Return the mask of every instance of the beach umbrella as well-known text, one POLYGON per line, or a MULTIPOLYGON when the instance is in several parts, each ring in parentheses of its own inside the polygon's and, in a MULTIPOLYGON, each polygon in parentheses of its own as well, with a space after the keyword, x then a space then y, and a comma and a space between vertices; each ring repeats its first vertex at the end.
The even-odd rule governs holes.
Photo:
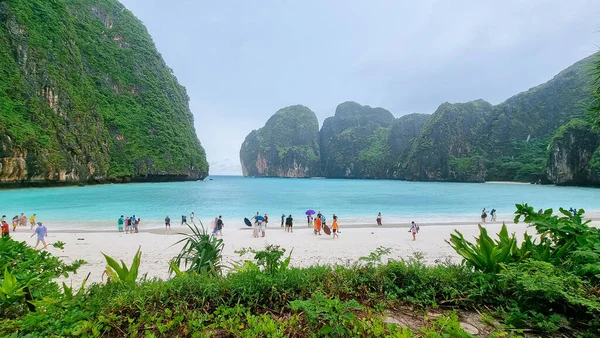
POLYGON ((314 210, 310 209, 306 211, 305 214, 308 215, 312 215, 316 213, 314 210))
POLYGON ((264 217, 262 216, 256 216, 254 217, 256 220, 263 221, 264 221, 264 217))
POLYGON ((244 218, 244 222, 247 226, 251 227, 252 225, 251 221, 247 218, 244 218))

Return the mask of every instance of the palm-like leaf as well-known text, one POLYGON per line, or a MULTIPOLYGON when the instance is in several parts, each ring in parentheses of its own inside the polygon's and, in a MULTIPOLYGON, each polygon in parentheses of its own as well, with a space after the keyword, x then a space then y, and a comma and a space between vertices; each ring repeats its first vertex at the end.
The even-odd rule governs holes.
POLYGON ((173 245, 184 243, 184 244, 179 254, 173 259, 169 269, 169 273, 181 273, 180 267, 183 265, 184 269, 190 272, 194 272, 200 274, 219 274, 223 268, 221 264, 221 257, 224 244, 222 240, 208 234, 201 221, 199 229, 195 223, 187 226, 191 229, 191 234, 180 234, 186 236, 173 245))

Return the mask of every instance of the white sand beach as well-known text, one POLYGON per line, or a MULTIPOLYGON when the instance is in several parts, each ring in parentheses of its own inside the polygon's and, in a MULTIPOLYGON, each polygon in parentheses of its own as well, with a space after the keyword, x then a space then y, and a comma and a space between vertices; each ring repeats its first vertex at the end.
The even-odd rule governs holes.
MULTIPOLYGON (((416 252, 422 253, 426 262, 431 264, 448 259, 459 262, 460 258, 445 241, 455 229, 462 232, 467 239, 479 234, 476 222, 471 224, 449 225, 422 225, 416 241, 412 241, 412 237, 405 225, 377 227, 372 226, 345 228, 341 225, 339 238, 334 239, 324 234, 317 237, 305 223, 296 224, 293 233, 287 233, 277 224, 268 226, 265 238, 252 238, 252 231, 241 224, 226 225, 223 231, 224 248, 223 259, 226 266, 241 259, 234 251, 247 247, 260 248, 270 244, 279 245, 289 251, 293 249, 292 258, 292 266, 306 266, 320 264, 350 264, 373 251, 379 246, 392 248, 392 253, 384 259, 408 258, 416 252)), ((106 264, 102 252, 116 259, 122 259, 129 266, 138 247, 141 247, 142 257, 140 272, 151 278, 169 279, 168 270, 169 260, 177 254, 182 245, 172 245, 182 238, 177 232, 186 230, 186 226, 174 226, 171 234, 167 235, 161 230, 131 234, 112 232, 62 231, 49 228, 48 241, 49 245, 60 240, 66 244, 64 250, 49 246, 47 250, 67 262, 82 259, 88 262, 75 274, 65 280, 77 287, 89 272, 89 283, 102 281, 102 274, 106 264)), ((19 229, 11 234, 14 239, 35 245, 35 237, 30 239, 31 233, 29 229, 19 229)), ((507 223, 509 231, 516 233, 520 238, 526 230, 533 234, 536 230, 523 224, 507 223)), ((485 224, 490 234, 495 234, 500 230, 501 222, 485 224)), ((594 224, 598 226, 600 222, 596 220, 594 224)))

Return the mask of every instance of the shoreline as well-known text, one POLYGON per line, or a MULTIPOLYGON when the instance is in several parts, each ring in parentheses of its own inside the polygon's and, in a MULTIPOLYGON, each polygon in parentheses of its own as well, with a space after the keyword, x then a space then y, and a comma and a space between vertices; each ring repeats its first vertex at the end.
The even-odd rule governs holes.
MULTIPOLYGON (((391 253, 383 258, 383 262, 390 259, 398 260, 412 257, 417 252, 422 253, 425 264, 434 264, 445 261, 458 263, 462 260, 446 241, 456 229, 472 242, 479 232, 476 221, 469 224, 442 225, 436 224, 422 225, 416 241, 412 241, 412 237, 405 226, 363 227, 340 226, 339 238, 334 239, 326 234, 316 235, 305 224, 294 226, 294 233, 287 233, 279 225, 267 228, 266 237, 254 238, 250 227, 224 227, 223 234, 224 249, 221 263, 230 268, 234 263, 253 258, 248 255, 241 258, 235 251, 244 248, 262 249, 267 245, 278 245, 286 250, 286 255, 291 252, 291 266, 300 267, 319 265, 347 265, 359 262, 360 257, 367 256, 379 247, 391 248, 391 253)), ((169 261, 177 255, 183 244, 177 242, 183 238, 184 228, 174 227, 170 234, 165 234, 164 229, 128 234, 111 231, 83 230, 75 231, 60 231, 50 228, 47 240, 49 245, 47 251, 69 264, 79 258, 86 261, 77 274, 58 280, 77 287, 90 272, 89 283, 100 283, 107 263, 101 253, 107 254, 118 261, 123 260, 129 268, 138 246, 142 252, 140 275, 152 278, 168 279, 169 261), (63 250, 50 246, 59 241, 65 244, 63 250)), ((532 234, 535 230, 522 223, 516 224, 507 224, 508 230, 522 240, 525 232, 532 234)), ((33 247, 36 242, 29 231, 10 232, 13 240, 22 241, 33 247)), ((487 223, 485 227, 493 238, 499 232, 502 223, 487 223)), ((600 221, 594 221, 592 226, 600 227, 600 221)))

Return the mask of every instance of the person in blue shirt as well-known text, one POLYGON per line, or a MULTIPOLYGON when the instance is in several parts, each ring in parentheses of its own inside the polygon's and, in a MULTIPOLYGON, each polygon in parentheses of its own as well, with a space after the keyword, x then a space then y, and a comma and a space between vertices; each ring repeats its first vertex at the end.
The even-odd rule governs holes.
POLYGON ((42 242, 44 246, 42 249, 43 250, 47 248, 47 244, 45 240, 47 236, 47 228, 41 223, 43 222, 39 222, 37 223, 38 227, 35 230, 31 237, 37 235, 37 241, 35 246, 34 249, 36 249, 40 242, 42 242))

